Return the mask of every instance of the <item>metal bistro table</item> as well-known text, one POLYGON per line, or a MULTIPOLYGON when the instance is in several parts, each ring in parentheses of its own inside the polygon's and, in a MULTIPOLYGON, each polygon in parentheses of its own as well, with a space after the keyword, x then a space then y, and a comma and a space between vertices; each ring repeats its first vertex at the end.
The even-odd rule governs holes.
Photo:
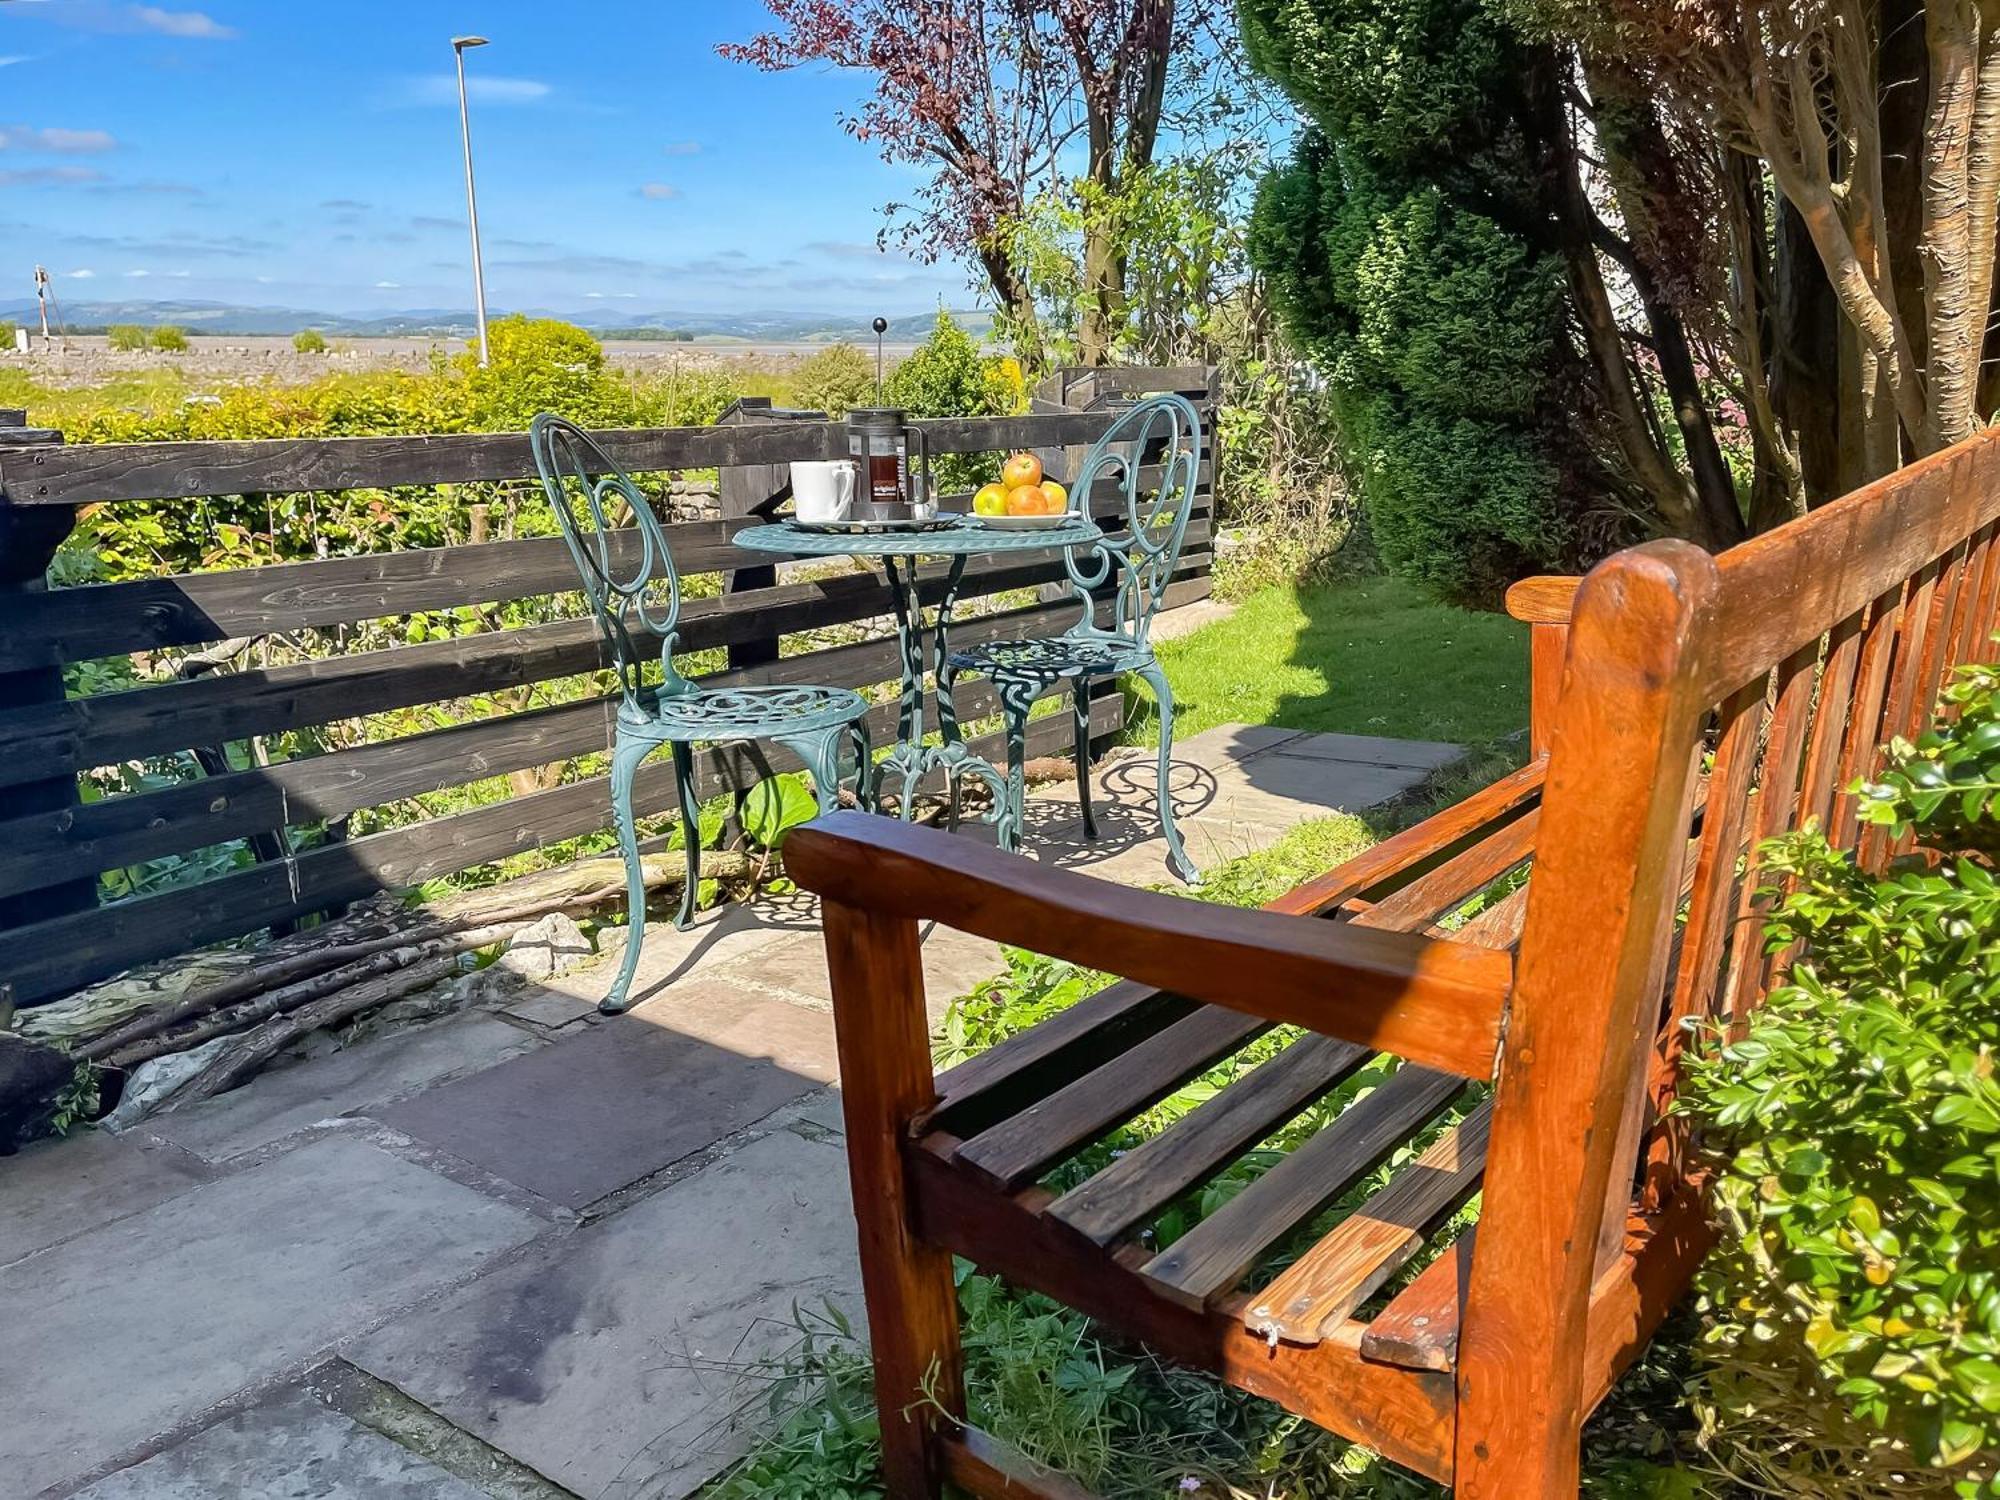
POLYGON ((902 681, 896 744, 876 766, 876 794, 892 778, 901 778, 901 816, 912 817, 915 791, 926 774, 942 769, 954 805, 959 776, 969 774, 990 784, 994 794, 993 821, 1006 848, 1020 831, 1007 826, 1014 817, 1003 776, 993 764, 967 748, 958 725, 948 677, 949 630, 957 594, 968 560, 973 556, 1092 546, 1104 538, 1098 524, 1086 518, 1038 530, 1007 530, 985 526, 966 518, 947 528, 869 532, 821 532, 786 523, 766 524, 737 533, 734 544, 748 550, 797 557, 848 557, 880 559, 889 582, 900 648, 902 681), (918 565, 923 557, 950 561, 931 632, 930 659, 941 744, 924 744, 925 656, 918 565))

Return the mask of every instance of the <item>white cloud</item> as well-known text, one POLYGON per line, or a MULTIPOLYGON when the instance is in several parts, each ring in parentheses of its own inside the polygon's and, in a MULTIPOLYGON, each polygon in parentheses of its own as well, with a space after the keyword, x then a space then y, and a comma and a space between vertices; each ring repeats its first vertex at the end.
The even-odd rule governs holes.
POLYGON ((148 278, 151 274, 150 270, 143 269, 132 269, 123 273, 125 277, 135 279, 148 278))
MULTIPOLYGON (((468 74, 465 88, 470 101, 490 105, 522 105, 538 103, 552 94, 551 84, 531 78, 468 74)), ((446 73, 406 79, 398 96, 388 102, 395 104, 419 106, 456 105, 458 97, 456 76, 446 73)))
POLYGON ((374 284, 377 289, 401 289, 401 283, 390 280, 380 280, 374 284))
POLYGON ((163 275, 169 278, 180 279, 188 279, 191 275, 191 271, 184 269, 165 271, 163 275))
POLYGON ((0 55, 0 69, 35 60, 27 55, 0 55))
POLYGON ((660 201, 678 199, 681 195, 681 190, 669 184, 653 182, 642 185, 638 192, 646 199, 660 201))
POLYGON ((584 294, 587 299, 602 299, 608 295, 600 291, 589 291, 584 294))
POLYGON ((46 186, 101 182, 105 174, 93 169, 74 166, 58 166, 0 170, 0 186, 46 186))
POLYGON ((232 39, 238 35, 235 29, 220 23, 204 13, 196 11, 171 11, 151 6, 132 6, 128 12, 137 29, 175 37, 217 40, 232 39))
POLYGON ((65 276, 71 279, 86 280, 95 278, 96 272, 90 268, 81 268, 65 272, 65 276))
POLYGON ((98 153, 113 150, 117 143, 112 135, 102 130, 79 130, 56 127, 38 128, 23 126, 0 127, 0 148, 66 154, 98 153))

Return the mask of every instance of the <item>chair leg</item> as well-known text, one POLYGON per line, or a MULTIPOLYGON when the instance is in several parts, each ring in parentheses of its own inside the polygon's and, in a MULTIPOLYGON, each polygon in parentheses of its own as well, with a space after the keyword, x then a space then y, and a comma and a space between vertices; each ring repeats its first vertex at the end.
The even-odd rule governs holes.
POLYGON ((822 815, 837 811, 840 805, 839 751, 842 740, 848 738, 848 726, 838 725, 829 729, 793 736, 775 736, 776 740, 800 758, 811 776, 818 812, 822 815))
POLYGON ((1169 865, 1175 875, 1189 885, 1199 884, 1199 874, 1188 856, 1175 823, 1170 784, 1174 723, 1174 700, 1166 675, 1156 659, 1138 669, 1138 673, 1148 684, 1156 699, 1160 719, 1157 784, 1158 812, 1164 837, 1169 849, 1169 865))
POLYGON ((872 746, 865 722, 857 719, 846 726, 847 736, 855 757, 856 771, 855 790, 857 806, 864 811, 874 811, 872 746))
POLYGON ((683 894, 675 919, 676 928, 685 931, 690 927, 698 895, 701 838, 699 808, 694 795, 694 777, 691 745, 676 741, 672 746, 676 775, 677 797, 681 813, 686 867, 683 894))
POLYGON ((1098 835, 1093 813, 1091 785, 1090 734, 1090 678, 1078 678, 1073 685, 1072 702, 1076 776, 1080 809, 1085 837, 1094 841, 1098 835))
POLYGON ((1000 846, 1010 852, 1018 852, 1025 810, 1025 744, 1029 714, 1040 684, 1032 679, 997 676, 994 680, 1001 703, 1005 729, 1007 764, 1005 792, 1006 805, 1002 808, 996 825, 1000 846))
POLYGON ((646 891, 643 865, 638 847, 632 797, 635 772, 655 746, 647 741, 619 741, 614 746, 610 776, 614 820, 628 876, 628 921, 627 936, 619 972, 598 1008, 606 1014, 617 1014, 629 1007, 628 992, 639 960, 646 918, 646 891))
MULTIPOLYGON (((937 652, 934 679, 934 694, 943 742, 947 746, 960 741, 955 694, 956 674, 950 664, 947 652, 941 646, 937 652)), ((945 803, 943 827, 955 831, 960 825, 962 812, 960 780, 956 766, 948 762, 943 767, 945 782, 945 803)), ((934 634, 934 641, 941 639, 934 634)))

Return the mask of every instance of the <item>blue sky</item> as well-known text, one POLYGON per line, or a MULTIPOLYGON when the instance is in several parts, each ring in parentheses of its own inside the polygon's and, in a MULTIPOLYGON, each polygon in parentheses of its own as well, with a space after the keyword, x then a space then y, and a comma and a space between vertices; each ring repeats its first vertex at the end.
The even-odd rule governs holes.
POLYGON ((880 205, 909 194, 916 179, 842 133, 837 117, 859 97, 861 79, 819 70, 767 75, 715 56, 715 43, 750 36, 766 17, 754 0, 591 0, 563 5, 512 0, 176 0, 0 0, 0 303, 30 297, 32 265, 47 264, 65 301, 200 298, 341 312, 470 306, 469 254, 450 36, 483 33, 493 44, 467 53, 489 301, 495 306, 585 310, 790 311, 900 315, 973 301, 963 270, 875 250, 880 205))

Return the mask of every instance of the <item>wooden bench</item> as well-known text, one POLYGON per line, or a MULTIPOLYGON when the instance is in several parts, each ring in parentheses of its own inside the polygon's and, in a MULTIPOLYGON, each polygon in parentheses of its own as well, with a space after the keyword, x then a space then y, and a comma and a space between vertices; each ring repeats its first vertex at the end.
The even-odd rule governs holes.
POLYGON ((1080 1496, 1083 1491, 966 1426, 951 1254, 1065 1302, 1165 1357, 1207 1370, 1481 1500, 1575 1495, 1581 1425, 1679 1296, 1708 1242, 1698 1181, 1670 1101, 1687 1017, 1739 1016, 1762 997, 1776 963, 1760 941, 1755 853, 1761 840, 1814 819, 1876 866, 1893 850, 1881 829, 1861 830, 1845 790, 1888 737, 1917 730, 1948 667, 1979 655, 2000 619, 2000 433, 1987 433, 1717 558, 1672 541, 1621 552, 1581 581, 1531 580, 1511 602, 1534 625, 1533 762, 1523 769, 1256 912, 1215 907, 1038 866, 941 832, 843 812, 792 834, 787 869, 822 898, 889 1493, 933 1497, 947 1481, 981 1496, 1080 1496), (932 1076, 917 925, 931 920, 1127 977, 937 1078, 932 1076), (1384 1052, 1402 1060, 1393 1073, 1248 1188, 1163 1249, 1148 1243, 1148 1223, 1384 1052), (1045 1174, 1277 1025, 1297 1036, 1156 1137, 1058 1195, 1045 1174), (1431 1144, 1275 1275, 1254 1274, 1398 1149, 1429 1131, 1431 1144), (1476 1190, 1479 1223, 1397 1289, 1393 1280, 1476 1190), (1451 931, 1453 911, 1525 864, 1532 878, 1451 931))

